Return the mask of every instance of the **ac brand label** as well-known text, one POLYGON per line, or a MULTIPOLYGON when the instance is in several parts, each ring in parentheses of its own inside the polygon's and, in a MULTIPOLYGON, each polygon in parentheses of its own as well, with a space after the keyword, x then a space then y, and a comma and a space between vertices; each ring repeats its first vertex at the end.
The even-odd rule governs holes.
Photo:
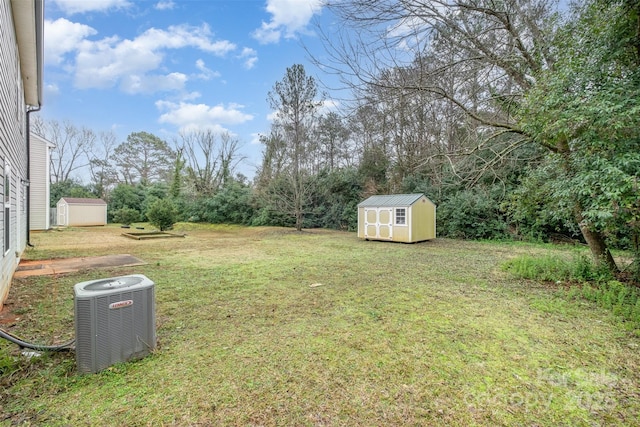
POLYGON ((133 305, 133 300, 125 300, 113 303, 112 302, 109 306, 109 309, 117 309, 127 307, 133 305))

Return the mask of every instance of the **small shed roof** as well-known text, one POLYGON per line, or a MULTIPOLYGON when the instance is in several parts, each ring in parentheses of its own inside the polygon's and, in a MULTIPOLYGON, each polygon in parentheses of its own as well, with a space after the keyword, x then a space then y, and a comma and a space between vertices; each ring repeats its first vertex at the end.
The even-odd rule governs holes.
POLYGON ((387 207, 406 206, 410 206, 425 195, 421 193, 415 193, 413 194, 380 195, 375 195, 370 197, 358 204, 358 207, 387 207))
POLYGON ((89 198, 80 198, 64 197, 60 199, 63 200, 68 204, 73 204, 94 205, 106 205, 105 201, 101 199, 89 198))

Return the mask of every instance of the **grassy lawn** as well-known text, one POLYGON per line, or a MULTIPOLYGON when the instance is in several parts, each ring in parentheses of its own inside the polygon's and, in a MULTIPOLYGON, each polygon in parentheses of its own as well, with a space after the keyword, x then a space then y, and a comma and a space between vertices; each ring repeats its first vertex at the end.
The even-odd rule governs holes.
POLYGON ((9 298, 20 319, 11 331, 32 341, 67 340, 73 336, 73 284, 86 280, 140 272, 156 282, 157 352, 143 360, 117 365, 95 375, 77 375, 73 352, 11 362, 20 353, 12 343, 0 342, 0 425, 219 426, 247 426, 540 425, 553 426, 632 425, 640 423, 640 339, 609 312, 584 301, 568 299, 549 285, 514 279, 499 268, 504 261, 518 254, 565 256, 570 249, 549 246, 465 242, 443 239, 412 245, 360 241, 354 233, 314 230, 298 233, 287 229, 181 225, 176 230, 188 233, 185 239, 133 240, 122 237, 118 227, 77 229, 31 234, 35 247, 27 251, 25 259, 129 253, 147 262, 145 266, 89 271, 74 274, 15 280, 9 298))

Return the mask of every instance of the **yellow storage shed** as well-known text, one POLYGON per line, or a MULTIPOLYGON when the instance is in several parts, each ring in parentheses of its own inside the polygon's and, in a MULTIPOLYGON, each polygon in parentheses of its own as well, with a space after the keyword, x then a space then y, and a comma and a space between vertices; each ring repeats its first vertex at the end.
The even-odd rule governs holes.
POLYGON ((434 239, 436 235, 436 205, 423 194, 398 194, 396 195, 374 195, 358 204, 358 237, 367 240, 379 240, 411 243, 434 239))

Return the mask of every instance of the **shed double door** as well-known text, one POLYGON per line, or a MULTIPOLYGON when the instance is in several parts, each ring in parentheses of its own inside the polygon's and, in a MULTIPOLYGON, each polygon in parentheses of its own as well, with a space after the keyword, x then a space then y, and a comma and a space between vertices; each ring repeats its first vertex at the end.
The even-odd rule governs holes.
POLYGON ((365 225, 364 230, 365 234, 365 238, 388 240, 392 240, 393 236, 393 208, 388 208, 365 208, 364 214, 365 218, 365 225))

